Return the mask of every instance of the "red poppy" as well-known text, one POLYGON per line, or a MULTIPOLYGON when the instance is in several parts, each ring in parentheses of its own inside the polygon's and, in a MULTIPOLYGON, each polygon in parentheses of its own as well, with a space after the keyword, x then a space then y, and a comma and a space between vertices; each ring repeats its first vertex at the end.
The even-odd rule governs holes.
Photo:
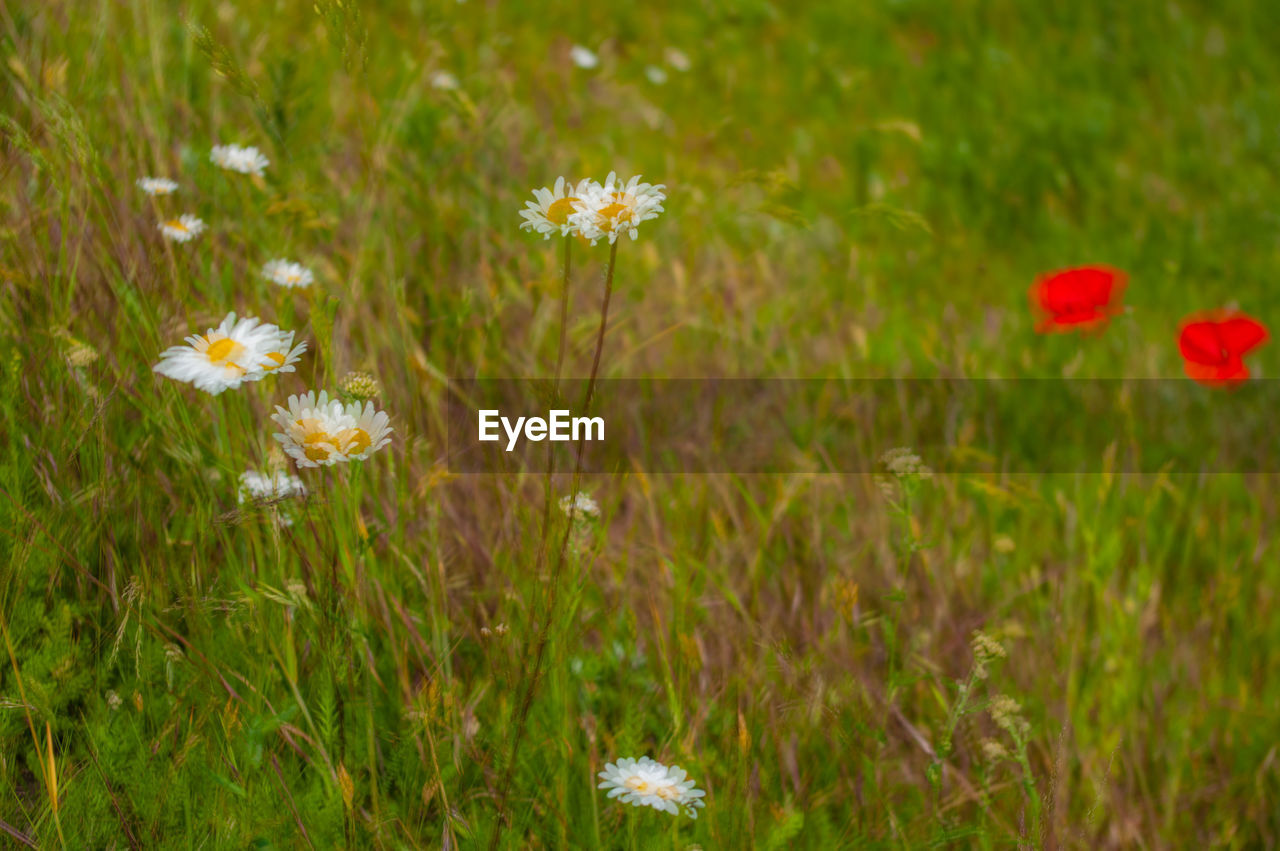
POLYGON ((1115 315, 1121 311, 1120 301, 1128 278, 1122 271, 1103 266, 1089 266, 1058 271, 1039 277, 1029 291, 1033 310, 1040 315, 1035 329, 1040 333, 1101 329, 1115 315))
POLYGON ((1195 381, 1208 385, 1225 385, 1238 384, 1248 378, 1249 372, 1243 361, 1243 356, 1266 341, 1269 335, 1265 326, 1259 321, 1240 313, 1220 312, 1184 320, 1179 337, 1179 348, 1183 357, 1186 374, 1195 381))

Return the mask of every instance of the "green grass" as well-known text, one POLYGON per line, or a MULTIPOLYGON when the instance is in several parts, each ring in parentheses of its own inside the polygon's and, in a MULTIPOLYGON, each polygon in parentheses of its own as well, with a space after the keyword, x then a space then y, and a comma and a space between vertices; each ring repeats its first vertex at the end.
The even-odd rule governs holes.
MULTIPOLYGON (((0 5, 0 176, 0 624, 0 825, 14 842, 66 848, 470 847, 557 848, 1274 847, 1280 840, 1277 488, 1265 475, 949 475, 914 484, 909 507, 886 499, 869 476, 586 476, 603 514, 574 533, 563 573, 553 583, 559 512, 542 559, 543 477, 447 475, 443 430, 449 377, 550 376, 559 346, 560 246, 519 232, 517 213, 531 188, 568 176, 641 173, 668 186, 667 213, 621 244, 602 377, 1181 376, 1175 329, 1184 314, 1233 302, 1273 325, 1280 321, 1280 60, 1274 48, 1280 5, 1266 2, 1079 4, 1000 2, 531 4, 463 2, 234 4, 230 2, 54 2, 0 5), (333 389, 350 369, 376 374, 396 439, 366 463, 305 473, 312 495, 291 528, 235 501, 238 474, 267 464, 271 406, 310 387, 333 389), (311 344, 297 371, 212 398, 150 372, 159 352, 234 310, 294 329, 311 344), (1037 273, 1086 262, 1125 268, 1131 310, 1097 338, 1036 336, 1025 293, 1037 273), (609 802, 594 784, 606 761, 645 754, 686 767, 708 797, 697 822, 609 802), (222 141, 259 145, 272 160, 263 182, 216 170, 207 152, 222 141), (299 258, 318 273, 311 291, 284 291, 259 278, 261 263, 277 255, 299 258), (159 214, 197 212, 211 230, 187 246, 159 240, 159 214), (1023 742, 995 725, 988 703, 1009 694, 1030 726, 1023 742), (977 679, 969 641, 981 628, 1009 653, 977 679), (693 64, 657 87, 643 73, 673 45, 693 64), (143 174, 169 174, 182 190, 154 203, 132 185, 143 174), (586 72, 568 61, 574 42, 599 50, 601 66, 586 72), (456 93, 430 85, 437 69, 458 77, 456 93), (539 636, 547 637, 540 681, 530 681, 539 636), (99 356, 77 367, 67 357, 81 343, 99 356)), ((590 372, 606 246, 575 254, 566 375, 590 372)), ((1275 345, 1250 358, 1257 376, 1280 373, 1275 345)))

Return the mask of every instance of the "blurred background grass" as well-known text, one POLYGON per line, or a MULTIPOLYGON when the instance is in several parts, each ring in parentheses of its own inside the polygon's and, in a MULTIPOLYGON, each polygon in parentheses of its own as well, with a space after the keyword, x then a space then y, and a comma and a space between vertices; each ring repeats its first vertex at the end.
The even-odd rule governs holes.
MULTIPOLYGON (((668 185, 667 213, 621 247, 604 376, 1179 376, 1176 323, 1187 312, 1234 303, 1266 321, 1276 315, 1279 6, 1260 2, 1084 4, 993 2, 599 4, 103 2, 0 5, 3 62, 0 583, 7 658, 0 675, 0 825, 14 842, 53 847, 486 847, 863 847, 1273 847, 1278 841, 1275 487, 1268 476, 946 476, 922 484, 904 515, 864 476, 628 476, 588 480, 603 515, 577 532, 499 835, 498 807, 549 579, 537 560, 543 491, 537 477, 450 477, 441 462, 447 376, 548 376, 558 339, 559 247, 518 232, 516 214, 532 187, 615 170, 668 185), (292 528, 235 503, 236 476, 267 463, 270 406, 309 387, 332 387, 351 368, 376 373, 397 439, 361 469, 307 473, 313 496, 292 528), (211 398, 151 375, 159 351, 235 310, 295 329, 312 344, 299 372, 211 398), (1130 272, 1129 312, 1098 338, 1036 337, 1025 294, 1036 273, 1078 263, 1109 263, 1130 272), (644 753, 685 767, 709 796, 696 823, 605 801, 593 778, 607 760, 644 753), (1031 725, 1026 766, 989 757, 983 739, 1012 744, 983 707, 997 693, 1015 697, 1031 725), (954 712, 975 628, 997 636, 1009 650, 961 714, 954 712), (254 143, 273 160, 262 183, 214 169, 210 146, 254 143), (302 259, 319 279, 306 293, 274 289, 257 271, 274 256, 302 259), (197 212, 212 230, 185 247, 158 240, 160 213, 197 212), (154 203, 132 185, 143 174, 169 174, 183 188, 154 203), (570 62, 573 43, 599 54, 592 70, 570 62), (98 352, 92 363, 67 359, 77 342, 98 352)), ((577 252, 567 373, 589 371, 605 249, 577 252)), ((1255 376, 1276 373, 1274 346, 1253 358, 1255 376)))

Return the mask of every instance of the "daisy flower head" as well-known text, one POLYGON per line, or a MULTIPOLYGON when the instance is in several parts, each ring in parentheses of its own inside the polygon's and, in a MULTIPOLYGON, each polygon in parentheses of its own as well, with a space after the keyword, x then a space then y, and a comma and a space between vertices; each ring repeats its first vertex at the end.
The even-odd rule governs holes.
POLYGON ((655 65, 647 65, 644 71, 645 75, 649 81, 655 85, 662 85, 667 82, 668 76, 665 70, 655 65))
POLYGON ((211 155, 211 161, 220 168, 227 170, 259 177, 263 176, 263 171, 269 164, 269 160, 255 147, 243 147, 236 145, 219 145, 212 148, 211 155))
POLYGON ((624 183, 617 180, 612 171, 603 184, 590 183, 574 205, 574 211, 569 218, 570 225, 576 226, 579 233, 594 245, 600 238, 607 238, 610 244, 614 244, 620 234, 627 233, 634 241, 638 236, 638 224, 656 217, 664 210, 662 203, 665 199, 665 186, 640 182, 640 176, 636 176, 624 183))
POLYGON ((289 261, 285 259, 273 259, 264 264, 262 271, 263 276, 277 285, 288 288, 304 288, 310 286, 314 281, 314 275, 310 270, 298 263, 289 261))
POLYGON ((342 462, 364 459, 390 442, 391 430, 386 412, 376 412, 372 403, 352 403, 345 406, 339 399, 330 399, 326 391, 310 391, 302 396, 289 396, 287 409, 278 405, 271 419, 283 430, 273 435, 287 454, 293 458, 299 467, 329 466, 342 462))
POLYGON ((348 459, 363 460, 367 458, 373 453, 390 443, 390 436, 393 430, 388 424, 389 418, 385 411, 376 411, 372 402, 355 401, 346 405, 346 414, 354 420, 355 425, 339 436, 342 452, 348 459))
POLYGON ((147 194, 153 196, 162 196, 171 194, 177 190, 178 184, 174 181, 170 179, 162 177, 143 177, 136 180, 136 185, 147 194))
POLYGON ((639 759, 625 758, 609 764, 597 775, 601 780, 597 788, 609 790, 607 796, 635 806, 648 806, 676 815, 683 811, 693 819, 697 819, 697 809, 706 806, 701 799, 706 793, 696 788, 695 782, 687 779, 687 773, 677 766, 668 767, 645 756, 639 759))
POLYGON ((596 67, 599 61, 598 56, 592 51, 585 46, 574 44, 570 50, 570 57, 574 64, 580 68, 589 69, 596 67))
POLYGON ((526 202, 526 208, 519 213, 525 219, 520 224, 521 229, 534 231, 543 234, 545 239, 549 239, 557 230, 562 237, 578 234, 578 226, 571 220, 575 210, 594 182, 584 179, 575 185, 568 183, 562 175, 550 189, 545 187, 533 190, 534 200, 526 202))
POLYGON ((287 401, 287 408, 278 406, 270 418, 283 430, 272 435, 299 467, 329 466, 347 460, 341 449, 342 441, 340 437, 355 427, 355 419, 347 414, 345 406, 338 400, 329 398, 327 392, 322 390, 318 395, 313 391, 300 395, 291 395, 287 401))
POLYGON ((257 318, 244 318, 237 321, 235 313, 231 311, 218 327, 209 329, 202 335, 193 335, 185 338, 186 345, 171 347, 161 354, 160 361, 152 369, 159 374, 188 383, 205 392, 217 395, 228 389, 238 388, 242 383, 259 380, 269 373, 294 371, 293 365, 307 348, 305 342, 292 347, 294 332, 283 332, 274 325, 261 323, 257 318))
POLYGON ((177 218, 163 221, 158 226, 162 234, 167 240, 185 243, 193 239, 206 229, 206 224, 197 216, 190 214, 183 214, 177 218))

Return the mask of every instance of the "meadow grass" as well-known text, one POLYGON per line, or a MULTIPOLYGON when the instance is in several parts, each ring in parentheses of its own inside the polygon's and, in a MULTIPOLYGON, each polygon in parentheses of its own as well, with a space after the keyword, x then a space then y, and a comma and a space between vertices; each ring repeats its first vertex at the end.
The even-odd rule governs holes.
MULTIPOLYGON (((571 475, 452 476, 443 455, 450 377, 552 375, 561 356, 561 245, 519 232, 517 213, 533 186, 615 170, 667 184, 666 214, 620 245, 600 377, 1181 377, 1175 325, 1188 312, 1232 303, 1279 322, 1280 198, 1280 5, 1272 3, 738 2, 611 4, 460 2, 51 2, 1 4, 0 265, 0 827, 15 846, 79 848, 462 847, 562 848, 1274 847, 1280 839, 1277 491, 1270 475, 1119 472, 1097 459, 1098 475, 957 474, 884 480, 838 474, 583 476, 602 514, 568 523, 548 502, 572 491, 571 475), (377 376, 394 443, 362 463, 302 472, 311 496, 299 506, 237 504, 237 476, 269 464, 272 406, 309 388, 333 388, 353 369, 377 376), (311 344, 297 371, 212 397, 151 373, 160 351, 238 311, 295 330, 311 344), (1025 290, 1042 271, 1098 261, 1127 270, 1129 311, 1097 337, 1035 335, 1025 290), (708 796, 697 821, 608 801, 595 785, 606 762, 643 754, 685 767, 708 796), (215 168, 211 146, 255 144, 272 160, 261 181, 215 168), (276 288, 258 270, 272 257, 298 258, 317 274, 306 290, 276 288), (195 212, 210 230, 186 245, 161 241, 158 220, 195 212), (177 194, 150 199, 133 182, 148 173, 178 180, 177 194), (595 69, 570 62, 574 43, 598 52, 595 69), (669 47, 688 56, 687 72, 663 57, 669 47)), ((608 245, 574 249, 563 375, 591 374, 608 245)), ((1020 441, 1068 440, 1042 412, 1020 441)), ((1274 346, 1250 361, 1259 377, 1280 370, 1274 346)))

